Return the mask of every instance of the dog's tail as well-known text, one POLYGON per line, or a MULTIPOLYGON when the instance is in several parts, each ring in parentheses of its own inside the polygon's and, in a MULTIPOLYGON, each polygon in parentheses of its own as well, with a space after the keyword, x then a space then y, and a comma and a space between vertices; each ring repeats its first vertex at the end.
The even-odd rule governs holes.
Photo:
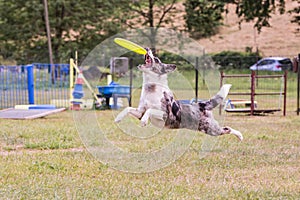
POLYGON ((209 100, 205 102, 200 103, 200 107, 205 107, 203 108, 207 110, 211 110, 213 109, 223 102, 224 100, 227 96, 231 87, 231 84, 224 84, 221 88, 219 92, 213 97, 209 100))

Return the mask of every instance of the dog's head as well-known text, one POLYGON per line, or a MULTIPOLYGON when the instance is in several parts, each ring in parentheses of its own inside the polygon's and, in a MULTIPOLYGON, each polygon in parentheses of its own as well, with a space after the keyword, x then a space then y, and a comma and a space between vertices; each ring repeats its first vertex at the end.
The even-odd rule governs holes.
POLYGON ((145 64, 141 65, 138 66, 139 70, 140 70, 146 73, 154 73, 160 75, 166 74, 175 70, 176 69, 176 65, 172 64, 166 64, 161 62, 160 59, 154 56, 150 48, 146 48, 147 52, 147 53, 145 56, 145 64))

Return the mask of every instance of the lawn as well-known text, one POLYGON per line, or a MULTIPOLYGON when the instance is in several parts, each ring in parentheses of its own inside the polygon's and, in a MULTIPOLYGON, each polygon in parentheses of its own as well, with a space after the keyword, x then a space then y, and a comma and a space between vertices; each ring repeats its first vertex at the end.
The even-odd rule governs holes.
MULTIPOLYGON (((283 117, 281 112, 263 116, 250 116, 246 114, 232 114, 224 113, 216 117, 225 124, 241 131, 244 136, 244 142, 239 142, 232 134, 218 137, 211 137, 199 132, 192 132, 194 136, 191 144, 180 157, 166 166, 157 168, 149 163, 150 172, 136 173, 124 172, 109 162, 105 164, 98 157, 91 154, 93 144, 99 145, 97 131, 101 130, 109 141, 118 147, 132 153, 159 151, 175 137, 174 132, 166 130, 159 132, 151 127, 139 127, 134 125, 139 121, 127 119, 133 126, 122 124, 118 126, 113 122, 114 116, 121 110, 115 111, 109 110, 76 112, 68 111, 33 120, 8 120, 0 119, 0 199, 300 199, 300 121, 295 112, 296 101, 295 82, 294 74, 289 80, 288 89, 287 116, 283 117), (83 124, 85 129, 94 130, 90 133, 96 138, 86 147, 85 135, 77 133, 83 128, 79 124, 83 124), (86 118, 79 113, 89 113, 86 118)), ((174 88, 176 96, 193 97, 194 74, 189 73, 185 81, 177 75, 169 82, 182 80, 179 89, 174 88), (190 81, 189 85, 186 80, 190 81)), ((137 106, 141 88, 137 86, 133 91, 133 105, 137 106)), ((199 83, 200 87, 199 98, 210 96, 204 86, 199 83)), ((233 86, 249 84, 238 82, 233 86)), ((192 133, 186 130, 180 130, 184 134, 192 133)), ((115 156, 113 151, 106 155, 115 156)), ((278 102, 277 96, 272 100, 278 102)), ((120 163, 123 161, 121 156, 120 163)))
MULTIPOLYGON (((129 173, 113 169, 107 164, 102 164, 86 150, 80 139, 75 127, 72 111, 65 112, 34 120, 1 120, 0 141, 1 146, 0 157, 0 193, 1 199, 300 199, 300 168, 299 164, 300 144, 300 119, 294 112, 289 112, 287 117, 283 117, 279 114, 264 116, 230 115, 226 113, 225 120, 226 124, 240 130, 244 135, 244 142, 239 142, 234 136, 228 135, 217 138, 212 138, 201 133, 197 133, 192 144, 185 153, 177 160, 164 168, 148 173, 129 173), (207 136, 214 140, 214 147, 209 151, 205 153, 201 147, 207 136)), ((112 126, 112 111, 95 111, 99 120, 106 120, 107 126, 112 126)), ((117 136, 110 136, 116 140, 117 136)))

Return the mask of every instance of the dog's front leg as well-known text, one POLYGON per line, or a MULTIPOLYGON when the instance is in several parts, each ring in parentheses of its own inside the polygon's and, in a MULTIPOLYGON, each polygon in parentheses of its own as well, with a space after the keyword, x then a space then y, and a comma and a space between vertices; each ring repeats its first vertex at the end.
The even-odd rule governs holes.
POLYGON ((165 112, 161 110, 155 109, 150 109, 146 110, 146 111, 141 119, 141 126, 146 126, 148 124, 149 118, 155 120, 153 119, 160 121, 164 121, 163 116, 165 112))
POLYGON ((130 107, 125 108, 122 112, 119 113, 115 119, 115 123, 116 121, 117 123, 121 121, 123 118, 129 114, 130 114, 135 117, 139 119, 142 117, 143 113, 141 112, 136 108, 130 107))

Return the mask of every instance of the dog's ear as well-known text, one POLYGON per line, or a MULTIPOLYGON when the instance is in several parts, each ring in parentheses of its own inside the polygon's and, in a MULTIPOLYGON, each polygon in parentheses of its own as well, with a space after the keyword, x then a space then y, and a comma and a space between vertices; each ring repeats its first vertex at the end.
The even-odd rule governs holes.
POLYGON ((165 70, 167 73, 172 72, 176 69, 176 65, 174 64, 165 64, 165 70))

